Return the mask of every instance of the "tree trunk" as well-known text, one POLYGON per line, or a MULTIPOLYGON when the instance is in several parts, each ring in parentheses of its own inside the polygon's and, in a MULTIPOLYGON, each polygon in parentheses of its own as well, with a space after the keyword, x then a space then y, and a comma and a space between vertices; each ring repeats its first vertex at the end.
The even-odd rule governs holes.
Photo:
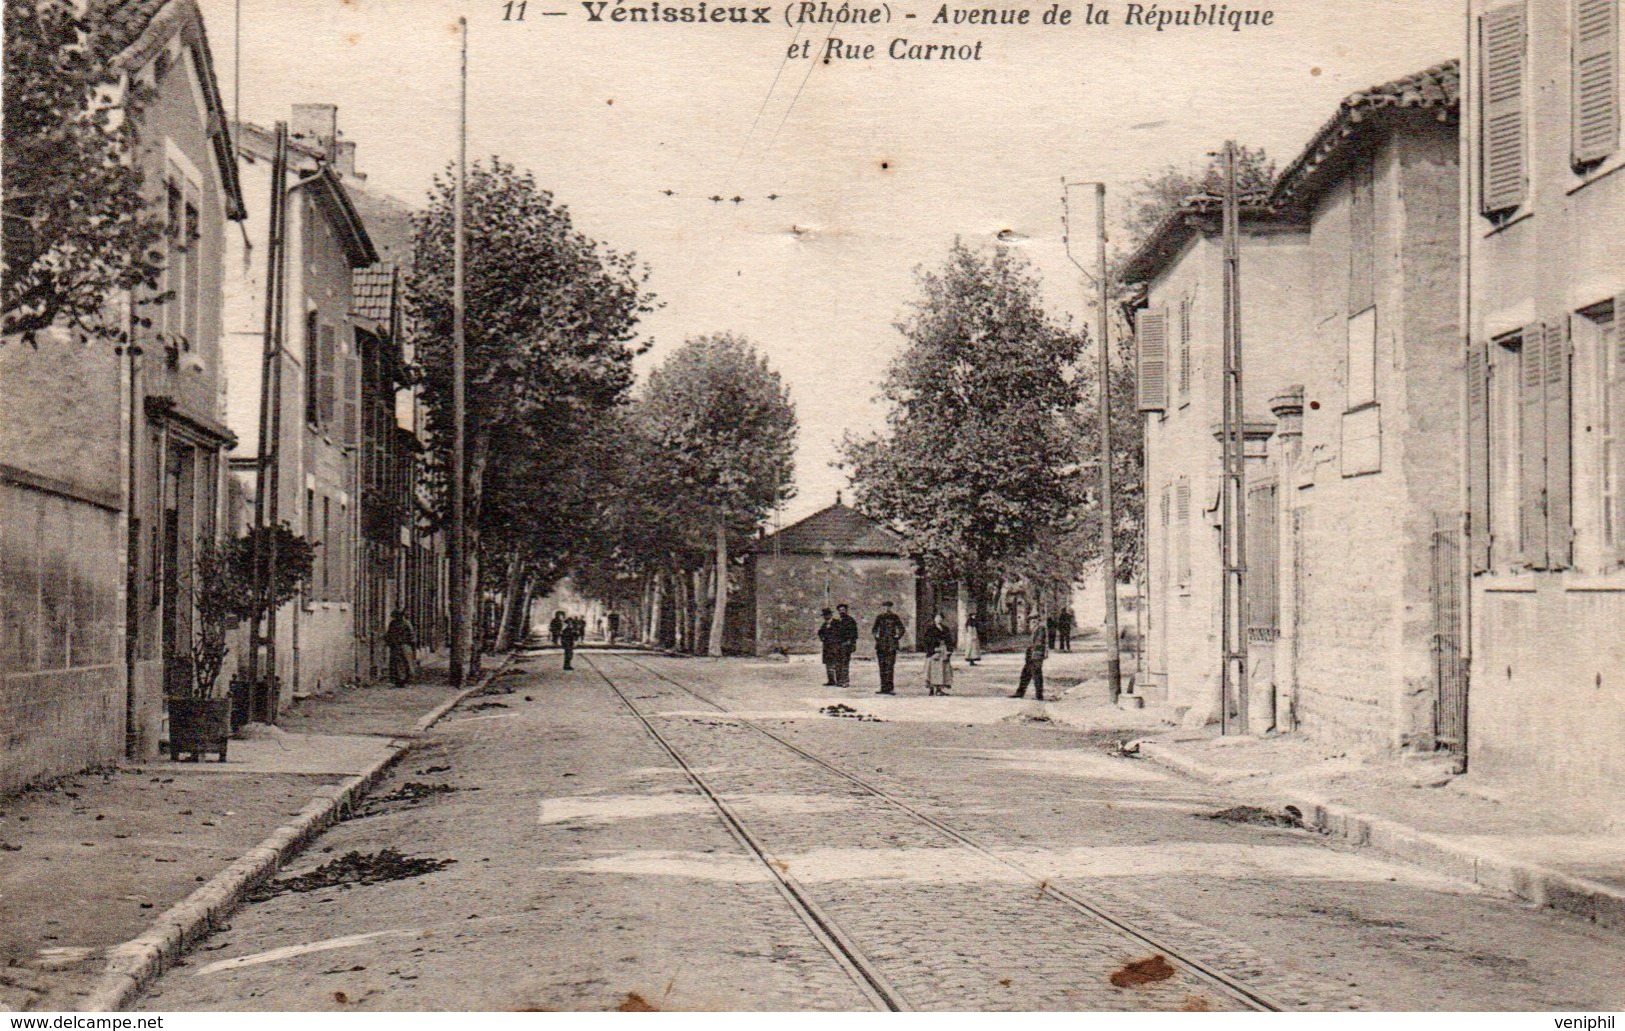
POLYGON ((728 549, 726 524, 719 521, 716 530, 716 598, 708 649, 710 657, 721 657, 723 653, 723 645, 728 597, 728 549))
POLYGON ((464 616, 463 626, 452 629, 460 635, 463 656, 467 657, 471 677, 479 671, 479 643, 483 635, 475 632, 481 622, 482 598, 480 587, 481 548, 480 515, 482 509, 483 477, 489 458, 490 430, 482 426, 474 431, 469 447, 465 499, 465 523, 464 616))
POLYGON ((705 602, 708 598, 706 566, 703 564, 692 571, 693 586, 691 611, 692 617, 692 628, 690 642, 690 654, 700 655, 704 636, 704 620, 705 602))
POLYGON ((510 650, 513 644, 513 624, 521 593, 521 567, 518 549, 511 549, 506 563, 504 593, 500 610, 497 634, 494 650, 496 654, 503 654, 510 650))

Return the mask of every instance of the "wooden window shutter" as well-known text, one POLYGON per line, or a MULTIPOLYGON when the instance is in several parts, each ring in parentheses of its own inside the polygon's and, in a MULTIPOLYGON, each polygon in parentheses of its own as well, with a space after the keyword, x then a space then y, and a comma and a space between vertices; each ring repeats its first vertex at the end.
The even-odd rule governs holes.
POLYGON ((1586 164, 1605 159, 1617 149, 1620 125, 1619 26, 1619 0, 1574 0, 1572 36, 1573 56, 1571 110, 1574 164, 1586 164))
POLYGON ((1546 505, 1545 500, 1546 477, 1545 354, 1545 331, 1542 325, 1537 324, 1528 327, 1522 336, 1519 391, 1520 437, 1519 471, 1520 551, 1524 565, 1536 569, 1547 569, 1546 505))
POLYGON ((1137 409, 1142 412, 1164 412, 1167 407, 1167 326, 1168 318, 1166 308, 1143 309, 1137 322, 1138 350, 1137 409))
POLYGON ((1479 341, 1469 344, 1467 359, 1467 439, 1469 530, 1472 570, 1475 574, 1489 571, 1491 564, 1489 399, 1489 370, 1485 345, 1479 341))
POLYGON ((318 364, 320 424, 326 429, 333 430, 336 418, 335 402, 336 398, 336 337, 334 327, 324 324, 320 327, 318 364))
POLYGON ((1572 368, 1567 321, 1546 326, 1544 361, 1546 434, 1546 488, 1545 499, 1548 569, 1563 569, 1571 566, 1572 524, 1572 467, 1571 396, 1572 368))
POLYGON ((1375 159, 1368 155, 1356 160, 1351 181, 1351 231, 1349 281, 1349 314, 1354 315, 1371 308, 1375 303, 1376 226, 1375 201, 1375 159))
POLYGON ((1186 298, 1181 301, 1180 310, 1179 339, 1179 368, 1178 391, 1181 398, 1189 397, 1192 366, 1191 343, 1191 325, 1192 303, 1191 298, 1186 298))
POLYGON ((1625 417, 1622 405, 1625 401, 1625 293, 1615 297, 1612 314, 1613 344, 1611 372, 1617 393, 1614 413, 1612 467, 1614 494, 1612 515, 1615 535, 1612 559, 1615 565, 1625 565, 1625 427, 1619 424, 1625 417))
POLYGON ((1177 530, 1176 553, 1176 575, 1180 585, 1188 585, 1191 577, 1190 542, 1190 524, 1191 486, 1186 478, 1180 477, 1176 487, 1176 512, 1177 530))
POLYGON ((1510 211, 1524 202, 1527 183, 1525 71, 1527 60, 1526 8, 1523 1, 1486 12, 1481 19, 1481 116, 1482 206, 1485 214, 1510 211))
POLYGON ((345 446, 355 448, 360 444, 360 401, 359 378, 359 355, 345 353, 342 357, 343 376, 341 405, 342 417, 342 438, 345 446))

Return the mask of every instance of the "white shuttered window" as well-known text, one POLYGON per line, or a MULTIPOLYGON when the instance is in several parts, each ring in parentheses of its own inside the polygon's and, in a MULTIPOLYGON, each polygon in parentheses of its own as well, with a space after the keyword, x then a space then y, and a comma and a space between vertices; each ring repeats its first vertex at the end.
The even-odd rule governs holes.
POLYGON ((1572 112, 1573 161, 1578 166, 1604 160, 1617 149, 1620 126, 1620 75, 1619 0, 1573 0, 1572 45, 1573 49, 1572 112))
POLYGON ((1481 19, 1481 112, 1482 209, 1486 215, 1512 211, 1524 202, 1527 186, 1527 113, 1526 108, 1527 14, 1524 2, 1489 10, 1481 19))

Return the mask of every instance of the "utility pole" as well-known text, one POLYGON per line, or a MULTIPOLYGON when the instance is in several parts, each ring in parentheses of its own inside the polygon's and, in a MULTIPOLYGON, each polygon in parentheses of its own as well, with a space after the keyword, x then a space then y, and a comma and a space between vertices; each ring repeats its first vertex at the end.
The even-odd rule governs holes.
POLYGON ((1223 210, 1224 272, 1224 381, 1222 521, 1222 652, 1220 712, 1221 733, 1231 734, 1230 702, 1235 697, 1241 734, 1248 728, 1248 680, 1249 672, 1246 579, 1246 431, 1243 383, 1240 270, 1240 221, 1235 142, 1227 141, 1223 154, 1225 188, 1223 210))
POLYGON ((287 123, 277 122, 272 163, 267 238, 262 366, 251 556, 253 567, 253 591, 257 603, 249 630, 250 645, 247 658, 251 710, 258 705, 257 716, 271 723, 274 719, 274 687, 260 700, 260 656, 264 647, 266 680, 275 685, 275 595, 276 591, 275 544, 270 529, 276 526, 280 430, 282 343, 281 339, 286 210, 287 123))
POLYGON ((1100 456, 1102 503, 1102 539, 1101 544, 1107 662, 1106 673, 1111 703, 1116 705, 1121 695, 1121 657, 1117 586, 1118 572, 1115 543, 1115 505, 1112 460, 1110 333, 1110 277, 1107 253, 1106 184, 1102 182, 1068 184, 1063 178, 1063 214, 1067 225, 1064 239, 1069 257, 1086 278, 1092 278, 1098 290, 1099 320, 1099 355, 1098 366, 1099 388, 1100 456), (1068 197, 1068 185, 1094 185, 1096 202, 1098 276, 1092 277, 1071 254, 1068 197))
POLYGON ((451 459, 452 529, 450 547, 451 575, 451 631, 450 678, 454 686, 461 686, 466 675, 465 626, 467 621, 466 574, 466 484, 465 461, 466 434, 465 293, 466 262, 465 243, 467 155, 467 75, 468 32, 466 16, 458 20, 462 34, 461 55, 457 173, 454 203, 453 340, 453 442, 451 459))

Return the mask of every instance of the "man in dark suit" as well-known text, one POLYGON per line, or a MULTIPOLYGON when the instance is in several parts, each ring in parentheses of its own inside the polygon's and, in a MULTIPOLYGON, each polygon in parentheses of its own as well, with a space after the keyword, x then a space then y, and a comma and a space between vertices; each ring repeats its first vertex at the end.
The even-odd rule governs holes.
POLYGON ((563 649, 563 670, 572 670, 575 647, 582 635, 578 621, 573 618, 565 618, 562 623, 559 639, 563 649))
POLYGON ((904 623, 893 610, 893 603, 887 600, 883 605, 883 611, 877 618, 872 629, 875 642, 877 664, 879 668, 880 686, 879 694, 895 694, 895 669, 900 643, 905 633, 904 623))
POLYGON ((836 672, 838 686, 844 688, 850 686, 850 669, 851 659, 859 640, 860 632, 856 620, 850 615, 848 605, 842 604, 837 606, 838 615, 836 621, 839 648, 836 672))
POLYGON ((826 686, 837 686, 837 670, 839 663, 839 630, 832 609, 824 608, 821 613, 823 621, 818 629, 818 636, 821 643, 821 658, 826 670, 826 686))
POLYGON ((1043 665, 1048 653, 1048 636, 1050 627, 1036 616, 1028 616, 1029 641, 1025 653, 1024 665, 1020 675, 1019 687, 1011 697, 1020 699, 1025 697, 1029 684, 1034 685, 1036 701, 1044 701, 1043 665))

